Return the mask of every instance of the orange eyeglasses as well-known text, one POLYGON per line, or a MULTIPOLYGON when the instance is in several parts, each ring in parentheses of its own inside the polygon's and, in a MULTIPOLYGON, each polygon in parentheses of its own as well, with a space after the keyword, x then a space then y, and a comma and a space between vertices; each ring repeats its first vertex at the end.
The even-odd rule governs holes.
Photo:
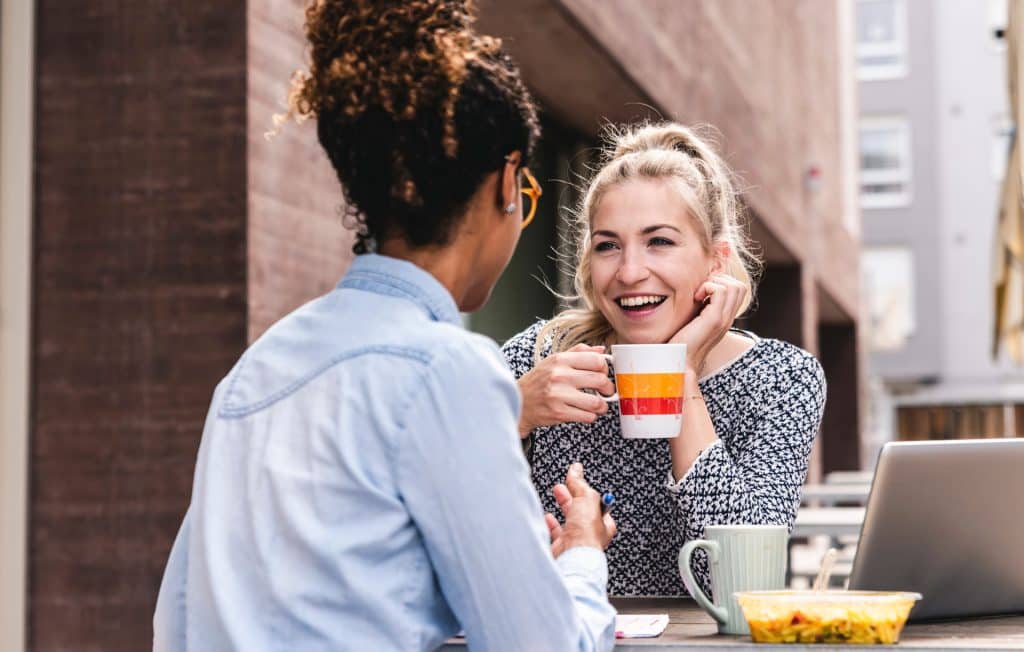
POLYGON ((524 218, 520 228, 524 229, 532 222, 536 214, 537 208, 542 191, 538 183, 527 167, 523 166, 521 170, 526 182, 521 184, 521 193, 530 199, 529 203, 528 210, 524 210, 524 218))

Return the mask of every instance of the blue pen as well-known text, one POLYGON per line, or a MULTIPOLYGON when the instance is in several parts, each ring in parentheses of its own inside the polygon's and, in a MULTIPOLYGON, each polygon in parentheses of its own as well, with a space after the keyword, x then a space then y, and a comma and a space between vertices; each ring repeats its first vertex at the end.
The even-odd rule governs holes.
POLYGON ((611 492, 605 492, 601 498, 601 506, 602 514, 606 514, 611 508, 615 501, 615 495, 611 492))

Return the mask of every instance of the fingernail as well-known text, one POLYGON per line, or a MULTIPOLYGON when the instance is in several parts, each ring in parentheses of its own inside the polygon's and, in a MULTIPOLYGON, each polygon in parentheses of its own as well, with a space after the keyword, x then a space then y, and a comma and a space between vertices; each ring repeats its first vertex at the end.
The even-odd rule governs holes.
POLYGON ((575 475, 582 476, 583 474, 583 468, 582 464, 578 462, 575 462, 571 464, 569 471, 575 475))

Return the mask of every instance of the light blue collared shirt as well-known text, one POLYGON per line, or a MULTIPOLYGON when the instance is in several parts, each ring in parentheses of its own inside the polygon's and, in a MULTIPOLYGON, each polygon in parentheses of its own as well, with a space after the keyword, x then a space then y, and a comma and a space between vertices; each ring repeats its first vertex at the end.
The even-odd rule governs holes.
POLYGON ((167 563, 154 618, 154 650, 169 650, 432 650, 462 628, 472 650, 608 650, 614 643, 614 612, 606 597, 607 569, 604 552, 580 546, 552 559, 539 501, 530 482, 516 431, 521 397, 495 343, 463 330, 453 298, 433 276, 410 263, 377 255, 359 255, 336 289, 285 317, 249 348, 215 390, 200 445, 190 504, 167 563))

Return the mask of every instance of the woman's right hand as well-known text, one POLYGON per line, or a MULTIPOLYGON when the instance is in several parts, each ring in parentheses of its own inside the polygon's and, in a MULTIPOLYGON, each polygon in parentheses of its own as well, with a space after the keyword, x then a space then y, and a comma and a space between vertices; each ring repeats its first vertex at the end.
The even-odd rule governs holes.
POLYGON ((598 416, 608 411, 607 402, 600 397, 581 390, 592 389, 606 396, 614 393, 615 388, 608 375, 608 367, 603 355, 604 347, 578 344, 569 350, 551 355, 543 359, 517 381, 524 402, 519 424, 520 437, 525 438, 534 428, 568 422, 593 423, 598 416))

